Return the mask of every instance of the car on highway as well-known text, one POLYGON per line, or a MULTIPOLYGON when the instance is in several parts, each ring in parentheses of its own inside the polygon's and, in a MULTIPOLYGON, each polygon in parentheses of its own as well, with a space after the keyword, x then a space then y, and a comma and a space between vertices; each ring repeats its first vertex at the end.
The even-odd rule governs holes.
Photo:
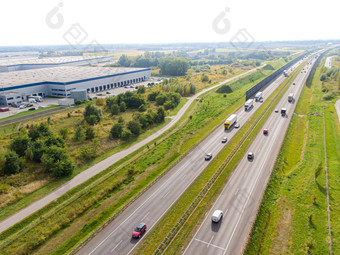
POLYGON ((268 129, 264 129, 263 132, 264 135, 268 135, 268 129))
POLYGON ((205 160, 207 161, 211 159, 212 157, 212 153, 208 153, 207 155, 206 153, 205 160))
POLYGON ((279 111, 279 109, 277 107, 275 110, 275 113, 278 113, 279 111))
POLYGON ((295 82, 293 82, 293 85, 295 85, 295 82))
POLYGON ((227 141, 227 138, 225 137, 223 137, 221 142, 224 143, 228 142, 227 141))
POLYGON ((215 210, 213 214, 212 215, 212 222, 218 223, 221 219, 223 216, 223 211, 219 210, 215 210))
POLYGON ((235 128, 239 128, 240 126, 239 122, 238 124, 237 122, 234 126, 235 128))
POLYGON ((140 223, 134 230, 132 234, 132 237, 135 238, 140 238, 143 233, 145 232, 147 227, 145 223, 140 223))
POLYGON ((254 158, 254 153, 253 152, 249 152, 247 156, 248 160, 253 160, 254 158))

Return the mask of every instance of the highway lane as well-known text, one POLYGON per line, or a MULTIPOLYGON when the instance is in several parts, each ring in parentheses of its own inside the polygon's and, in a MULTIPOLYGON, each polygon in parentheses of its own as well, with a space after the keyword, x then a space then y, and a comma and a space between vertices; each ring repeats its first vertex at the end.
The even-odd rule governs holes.
POLYGON ((171 128, 184 114, 194 100, 204 93, 215 88, 245 75, 258 69, 263 67, 262 65, 261 67, 255 68, 241 74, 237 75, 222 82, 209 88, 205 89, 191 97, 189 99, 175 116, 172 117, 170 122, 159 130, 153 134, 149 136, 143 140, 119 152, 112 155, 82 172, 66 183, 44 197, 36 201, 23 209, 12 215, 0 222, 0 233, 5 230, 47 205, 51 202, 57 199, 64 194, 73 188, 81 184, 107 168, 126 156, 132 153, 153 140, 171 128))
MULTIPOLYGON (((205 153, 211 153, 215 156, 226 145, 221 143, 222 137, 227 137, 228 141, 234 136, 238 129, 233 128, 227 131, 221 126, 213 132, 197 147, 192 151, 159 181, 133 203, 120 215, 95 237, 78 252, 80 254, 129 254, 135 247, 138 241, 131 238, 133 228, 141 222, 145 222, 150 230, 185 191, 210 162, 204 160, 205 153)), ((242 126, 262 103, 256 102, 250 111, 244 111, 243 107, 236 112, 238 116, 238 123, 242 126)), ((264 100, 285 80, 285 76, 281 75, 263 91, 264 100)))
POLYGON ((291 85, 276 107, 280 109, 283 107, 287 108, 287 116, 282 117, 280 113, 272 113, 264 125, 264 128, 269 128, 269 133, 267 136, 263 135, 262 131, 258 134, 230 178, 228 182, 210 210, 205 217, 202 223, 186 248, 183 254, 212 254, 216 255, 235 254, 241 254, 245 244, 257 210, 264 190, 268 181, 276 159, 285 136, 288 126, 296 105, 296 101, 288 103, 288 94, 293 92, 296 99, 299 97, 306 79, 311 68, 306 73, 301 71, 294 81, 295 85, 291 85), (218 209, 223 211, 224 215, 221 222, 217 223, 212 223, 211 218, 212 212, 218 209), (251 151, 255 154, 254 160, 249 161, 246 154, 251 151))

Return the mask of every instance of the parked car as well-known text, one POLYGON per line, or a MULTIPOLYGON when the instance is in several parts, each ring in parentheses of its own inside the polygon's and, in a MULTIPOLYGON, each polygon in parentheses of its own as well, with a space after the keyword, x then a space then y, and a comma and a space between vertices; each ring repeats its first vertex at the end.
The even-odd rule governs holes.
POLYGON ((27 105, 23 104, 19 106, 19 109, 23 109, 27 107, 25 106, 27 105))
POLYGON ((225 137, 222 138, 222 143, 226 143, 227 142, 227 138, 225 137))
POLYGON ((39 109, 45 108, 45 106, 39 105, 38 108, 39 109))
POLYGON ((28 109, 28 111, 32 111, 37 109, 34 107, 32 107, 28 109))
POLYGON ((143 233, 145 232, 147 227, 145 223, 140 223, 134 230, 132 234, 132 237, 135 238, 140 238, 143 233))
POLYGON ((212 153, 208 153, 207 155, 206 153, 205 160, 207 161, 211 159, 212 157, 212 153))
POLYGON ((212 222, 218 223, 221 219, 223 216, 223 211, 219 210, 215 210, 212 216, 212 222))
POLYGON ((28 103, 27 102, 26 107, 32 107, 34 105, 32 103, 28 103))
POLYGON ((254 158, 254 153, 253 152, 249 152, 247 156, 248 160, 253 160, 254 158))
POLYGON ((106 94, 111 94, 111 92, 109 91, 107 91, 106 94))

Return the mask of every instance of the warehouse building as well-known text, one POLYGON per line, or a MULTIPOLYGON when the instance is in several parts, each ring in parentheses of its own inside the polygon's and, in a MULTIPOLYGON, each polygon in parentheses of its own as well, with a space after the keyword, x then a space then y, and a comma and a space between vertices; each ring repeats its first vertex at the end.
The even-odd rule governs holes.
POLYGON ((6 72, 19 71, 35 69, 49 68, 53 67, 70 66, 82 66, 101 63, 110 62, 114 60, 113 56, 98 57, 84 56, 73 56, 71 57, 56 57, 37 59, 32 59, 12 62, 8 62, 0 63, 0 72, 6 72))
POLYGON ((22 100, 27 100, 29 96, 45 96, 68 97, 70 96, 72 90, 86 90, 87 93, 93 93, 107 90, 144 81, 149 79, 151 75, 151 72, 149 68, 123 68, 101 67, 66 66, 62 67, 47 68, 36 70, 17 71, 11 72, 0 73, 0 94, 9 93, 17 93, 21 96, 22 100))

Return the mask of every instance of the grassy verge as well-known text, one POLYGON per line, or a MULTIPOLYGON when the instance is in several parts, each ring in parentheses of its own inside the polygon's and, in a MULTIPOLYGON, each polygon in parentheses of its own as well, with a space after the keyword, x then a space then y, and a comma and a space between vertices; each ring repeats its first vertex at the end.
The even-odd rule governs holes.
POLYGON ((215 173, 216 169, 220 166, 231 151, 242 138, 255 120, 268 105, 278 93, 280 93, 278 97, 269 109, 262 120, 258 124, 236 155, 227 166, 209 191, 206 196, 193 213, 179 232, 166 251, 169 254, 176 254, 182 252, 186 245, 190 240, 196 229, 206 212, 210 207, 226 183, 232 171, 246 151, 252 140, 257 134, 263 124, 274 109, 276 104, 280 99, 288 88, 288 85, 283 91, 279 91, 287 84, 290 84, 291 80, 298 74, 300 69, 298 69, 293 76, 281 85, 275 91, 261 106, 233 138, 229 141, 228 145, 224 148, 195 181, 159 222, 149 233, 147 238, 137 247, 133 254, 150 254, 155 251, 174 225, 179 219, 187 208, 204 186, 211 176, 215 173))
POLYGON ((326 139, 328 157, 331 212, 331 220, 334 225, 333 232, 333 254, 339 254, 339 225, 338 220, 340 216, 339 203, 338 204, 340 194, 338 186, 340 153, 339 142, 339 125, 336 121, 336 112, 321 99, 323 94, 319 78, 324 61, 321 61, 315 73, 314 78, 311 83, 304 87, 293 118, 288 130, 287 137, 282 147, 274 169, 272 177, 266 190, 258 216, 256 220, 248 246, 245 254, 329 254, 328 244, 327 217, 327 211, 324 168, 323 117, 323 107, 325 107, 326 139))
POLYGON ((0 235, 1 244, 7 253, 15 253, 19 251, 23 253, 30 253, 40 247, 39 252, 47 247, 51 247, 48 251, 55 250, 57 238, 61 247, 57 253, 63 253, 74 246, 80 240, 99 226, 111 215, 168 167, 174 161, 194 144, 202 138, 202 132, 208 132, 214 126, 218 124, 221 120, 216 121, 214 117, 218 115, 223 119, 226 113, 234 110, 233 104, 237 102, 242 105, 244 92, 253 84, 249 84, 243 88, 227 96, 229 100, 227 105, 222 94, 214 94, 212 98, 196 101, 191 110, 186 115, 179 124, 181 132, 170 131, 174 133, 171 137, 163 138, 171 132, 161 135, 162 142, 157 141, 154 148, 151 143, 129 157, 114 165, 73 190, 48 206, 0 235), (62 245, 68 237, 64 235, 71 228, 70 238, 75 233, 79 233, 66 244, 62 245), (214 100, 218 101, 215 107, 207 107, 214 100), (193 111, 197 105, 196 115, 192 115, 193 111), (195 130, 200 131, 193 135, 195 130), (125 165, 120 167, 124 160, 125 165), (63 239, 58 239, 61 235, 63 239), (106 202, 110 201, 109 206, 106 202), (80 217, 83 221, 79 222, 80 217), (134 168, 132 172, 130 167, 134 168))

